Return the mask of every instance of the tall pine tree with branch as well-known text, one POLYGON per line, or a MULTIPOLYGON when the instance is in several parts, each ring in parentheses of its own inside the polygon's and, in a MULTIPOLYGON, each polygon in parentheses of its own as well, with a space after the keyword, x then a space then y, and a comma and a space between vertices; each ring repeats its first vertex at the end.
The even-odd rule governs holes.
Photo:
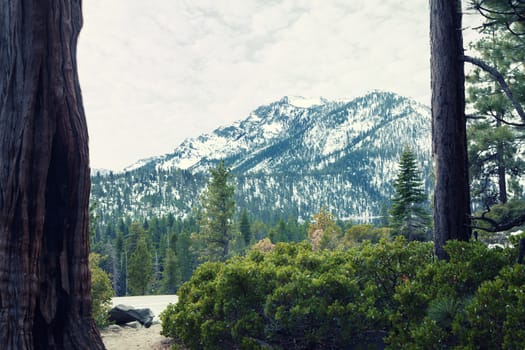
POLYGON ((399 167, 399 173, 394 185, 395 192, 390 213, 390 225, 395 235, 403 235, 409 240, 427 240, 430 229, 430 215, 426 204, 428 199, 423 184, 414 153, 406 146, 400 158, 399 167))
POLYGON ((201 202, 202 207, 201 230, 201 237, 203 240, 203 248, 201 252, 201 258, 212 261, 218 261, 225 260, 229 254, 229 246, 231 238, 232 224, 232 220, 235 210, 234 191, 234 187, 230 182, 232 176, 231 169, 225 166, 224 161, 221 161, 215 169, 210 169, 211 177, 207 189, 203 195, 201 202))

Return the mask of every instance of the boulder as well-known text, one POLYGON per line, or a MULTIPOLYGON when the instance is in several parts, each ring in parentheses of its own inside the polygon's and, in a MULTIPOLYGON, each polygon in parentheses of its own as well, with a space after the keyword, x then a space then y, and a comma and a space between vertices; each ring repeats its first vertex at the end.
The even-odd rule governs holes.
POLYGON ((130 322, 137 321, 145 327, 148 328, 151 326, 154 316, 153 312, 148 308, 135 308, 130 306, 119 304, 111 309, 109 312, 109 320, 119 325, 122 325, 130 322))

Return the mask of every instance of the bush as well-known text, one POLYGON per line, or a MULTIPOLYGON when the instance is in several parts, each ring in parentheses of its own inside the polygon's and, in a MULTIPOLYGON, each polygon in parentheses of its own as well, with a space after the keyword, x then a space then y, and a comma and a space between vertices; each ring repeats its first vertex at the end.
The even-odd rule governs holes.
POLYGON ((100 329, 109 325, 108 313, 111 308, 111 299, 114 295, 114 294, 109 277, 106 272, 99 267, 102 257, 98 254, 94 253, 90 253, 89 258, 89 264, 91 275, 92 314, 96 324, 100 329))
POLYGON ((393 298, 397 305, 396 311, 391 314, 390 320, 393 326, 388 340, 394 348, 419 348, 436 349, 449 348, 460 345, 459 335, 465 316, 465 308, 470 302, 483 282, 495 278, 503 267, 511 263, 511 258, 500 250, 492 250, 478 242, 465 242, 449 241, 445 247, 450 257, 449 262, 439 260, 429 264, 423 265, 419 268, 414 278, 399 286, 393 298))
POLYGON ((254 349, 270 346, 274 348, 319 349, 337 349, 366 344, 374 335, 383 334, 388 327, 388 314, 395 288, 405 277, 415 275, 415 270, 423 261, 428 262, 432 255, 430 244, 407 243, 400 238, 392 242, 382 241, 377 245, 366 243, 359 249, 352 249, 346 252, 312 251, 310 244, 277 244, 271 252, 252 251, 245 257, 234 258, 223 264, 206 264, 198 268, 191 280, 182 286, 179 292, 179 303, 167 309, 162 316, 163 334, 175 338, 191 349, 247 348, 254 349))
POLYGON ((464 325, 458 325, 458 332, 462 338, 463 343, 472 346, 482 344, 487 348, 500 349, 522 349, 525 344, 525 265, 515 265, 504 268, 494 280, 486 281, 481 285, 472 301, 466 308, 466 321, 464 325))
POLYGON ((269 251, 252 250, 244 257, 236 257, 224 263, 207 263, 198 268, 192 278, 179 289, 179 304, 169 306, 161 316, 164 335, 172 337, 189 349, 222 349, 226 348, 257 349, 271 348, 276 349, 371 349, 388 344, 390 349, 470 349, 482 347, 489 343, 488 348, 522 348, 525 343, 525 314, 521 307, 525 301, 525 270, 521 266, 510 267, 513 256, 508 250, 490 250, 480 243, 450 242, 445 246, 450 257, 450 262, 434 261, 431 243, 407 242, 402 236, 392 241, 381 240, 376 244, 365 242, 346 251, 313 251, 309 243, 289 244, 279 243, 269 251))

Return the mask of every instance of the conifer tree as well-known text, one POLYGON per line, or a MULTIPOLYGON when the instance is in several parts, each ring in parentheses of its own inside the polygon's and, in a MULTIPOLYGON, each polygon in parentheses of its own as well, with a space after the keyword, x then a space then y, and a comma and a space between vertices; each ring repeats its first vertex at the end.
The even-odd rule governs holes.
POLYGON ((177 290, 180 283, 180 272, 178 264, 177 258, 172 249, 168 247, 166 254, 164 265, 164 269, 162 273, 161 293, 166 294, 175 294, 177 290))
POLYGON ((244 241, 245 246, 248 247, 250 244, 252 239, 252 235, 250 225, 248 214, 246 209, 245 208, 242 212, 239 225, 239 230, 241 234, 244 241))
POLYGON ((132 295, 146 295, 152 278, 152 258, 145 236, 139 238, 135 251, 130 255, 128 270, 129 288, 132 295))
POLYGON ((272 242, 273 243, 285 242, 289 242, 290 241, 289 237, 289 233, 286 222, 281 218, 280 217, 276 225, 269 230, 268 236, 272 242))
POLYGON ((406 146, 400 158, 399 167, 399 173, 394 185, 395 192, 390 213, 390 224, 395 235, 403 235, 409 240, 427 240, 427 232, 430 230, 430 216, 425 205, 427 201, 427 196, 424 190, 420 172, 417 166, 415 154, 406 146))
POLYGON ((232 176, 230 168, 226 167, 222 160, 215 169, 210 169, 211 177, 206 190, 201 201, 202 207, 201 230, 201 236, 204 246, 201 252, 201 258, 212 261, 225 260, 229 253, 229 247, 231 236, 232 220, 235 209, 234 192, 234 187, 230 182, 232 176))
POLYGON ((115 279, 114 284, 114 288, 117 296, 122 296, 126 294, 127 284, 126 286, 127 274, 127 256, 124 237, 123 233, 119 229, 116 236, 115 243, 115 253, 117 261, 117 269, 118 273, 112 277, 115 279))
POLYGON ((521 175, 525 169, 525 163, 522 159, 518 144, 518 136, 509 126, 501 125, 496 121, 496 126, 492 126, 489 122, 477 122, 469 128, 469 167, 471 179, 471 190, 472 198, 476 200, 477 204, 482 205, 484 209, 497 203, 505 204, 508 200, 507 185, 508 179, 507 175, 514 177, 521 175))
POLYGON ((192 275, 193 271, 196 266, 196 258, 193 253, 191 248, 192 242, 191 238, 191 234, 187 232, 182 232, 178 238, 176 247, 175 251, 178 258, 179 268, 180 273, 182 282, 189 280, 192 275))
MULTIPOLYGON (((498 202, 504 204, 508 201, 507 190, 508 176, 516 177, 523 173, 525 167, 518 151, 519 136, 509 125, 519 125, 520 121, 511 102, 507 97, 501 86, 493 76, 477 66, 468 77, 468 100, 475 113, 476 118, 472 120, 468 132, 469 160, 472 197, 480 204, 487 207, 498 202)), ((516 63, 525 61, 525 52, 520 47, 518 38, 499 26, 489 26, 483 30, 481 39, 474 44, 474 48, 482 59, 501 74, 507 81, 512 82, 512 89, 516 98, 524 98, 520 90, 525 91, 525 71, 519 67, 516 63)))

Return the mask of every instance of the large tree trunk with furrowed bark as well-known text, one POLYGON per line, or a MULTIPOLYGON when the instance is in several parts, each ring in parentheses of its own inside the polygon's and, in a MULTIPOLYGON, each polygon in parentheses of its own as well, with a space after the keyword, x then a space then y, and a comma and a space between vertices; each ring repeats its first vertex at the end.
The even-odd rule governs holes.
POLYGON ((0 350, 48 349, 104 349, 91 315, 90 280, 88 265, 88 207, 90 186, 87 129, 78 80, 76 58, 76 44, 82 21, 80 0, 3 0, 0 4, 0 350))
POLYGON ((468 240, 470 236, 470 198, 468 173, 464 86, 463 47, 461 21, 461 2, 457 0, 430 0, 431 77, 432 97, 431 101, 432 111, 432 134, 435 177, 434 210, 434 234, 436 255, 441 259, 448 259, 447 255, 443 247, 447 240, 468 240))

